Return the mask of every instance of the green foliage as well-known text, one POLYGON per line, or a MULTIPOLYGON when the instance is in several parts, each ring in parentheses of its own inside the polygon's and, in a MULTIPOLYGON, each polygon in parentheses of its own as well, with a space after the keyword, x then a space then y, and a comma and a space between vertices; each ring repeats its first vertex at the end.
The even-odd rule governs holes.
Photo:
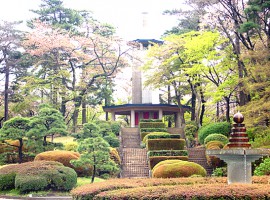
POLYGON ((29 162, 21 164, 13 165, 9 165, 4 167, 0 169, 0 176, 5 177, 7 185, 2 186, 2 188, 14 188, 18 189, 22 193, 33 191, 38 191, 46 189, 50 189, 60 191, 67 191, 73 188, 76 184, 77 180, 77 176, 76 172, 72 169, 68 167, 63 166, 60 162, 44 161, 36 161, 34 162, 29 162))
POLYGON ((268 148, 268 147, 270 144, 270 129, 267 127, 259 127, 257 128, 251 128, 251 130, 247 133, 250 134, 254 138, 252 142, 252 139, 250 142, 253 148, 268 148))
POLYGON ((165 128, 165 123, 161 122, 140 122, 139 127, 142 128, 165 128))
POLYGON ((157 150, 153 151, 148 151, 147 153, 148 157, 157 156, 188 156, 188 154, 187 150, 157 150))
POLYGON ((120 143, 119 139, 112 133, 111 134, 103 137, 105 141, 106 140, 108 142, 111 147, 119 147, 120 143))
POLYGON ((140 130, 141 134, 143 132, 167 132, 167 128, 141 128, 140 130))
POLYGON ((153 132, 151 133, 150 133, 145 136, 142 141, 144 142, 142 143, 146 143, 147 140, 150 139, 165 138, 163 137, 168 138, 165 136, 170 135, 168 132, 153 132))
POLYGON ((227 175, 227 167, 218 167, 214 169, 212 175, 212 176, 219 177, 226 177, 227 175))
POLYGON ((168 178, 185 177, 189 177, 193 175, 207 176, 206 175, 206 171, 203 167, 196 163, 186 161, 178 160, 164 160, 166 161, 162 161, 155 165, 155 166, 152 171, 152 173, 153 177, 158 178, 168 178))
POLYGON ((121 126, 119 122, 113 121, 115 122, 111 122, 111 128, 113 133, 117 136, 119 135, 121 126))
POLYGON ((224 147, 224 143, 220 141, 210 141, 205 145, 206 149, 222 149, 224 147))
POLYGON ((89 138, 82 140, 79 142, 78 151, 79 152, 81 153, 81 157, 77 160, 71 162, 76 166, 79 165, 79 166, 86 165, 92 165, 93 167, 92 180, 90 181, 94 182, 95 176, 97 175, 97 171, 101 171, 104 170, 112 172, 115 172, 119 170, 116 164, 110 158, 110 146, 103 138, 99 137, 94 137, 96 138, 89 138))
POLYGON ((152 170, 156 164, 157 164, 162 161, 166 160, 170 160, 174 159, 175 161, 175 159, 179 160, 188 161, 188 156, 153 156, 149 158, 149 168, 152 170))
POLYGON ((72 142, 68 142, 64 144, 64 149, 67 151, 74 151, 75 152, 77 150, 78 146, 78 142, 74 142, 76 141, 72 142))
POLYGON ((265 158, 263 162, 258 166, 255 168, 254 175, 258 176, 269 175, 270 175, 270 158, 265 158))
POLYGON ((198 138, 200 143, 203 144, 206 137, 211 134, 222 134, 226 136, 230 133, 231 129, 231 127, 230 123, 226 122, 219 122, 215 123, 212 123, 201 127, 198 132, 198 138))
POLYGON ((208 135, 204 140, 204 143, 205 145, 211 141, 219 141, 223 143, 224 145, 228 143, 229 142, 228 137, 222 134, 212 134, 208 135))
POLYGON ((1 191, 14 188, 16 186, 14 185, 15 181, 16 173, 10 173, 8 174, 0 174, 0 189, 1 191))
POLYGON ((184 127, 184 132, 187 139, 191 142, 193 142, 195 140, 195 136, 198 130, 198 126, 194 124, 190 123, 191 124, 186 124, 185 129, 184 127))
POLYGON ((140 122, 162 122, 162 120, 160 119, 140 119, 140 122))
POLYGON ((148 151, 157 150, 183 150, 185 145, 185 140, 183 139, 148 139, 146 143, 146 147, 148 151))

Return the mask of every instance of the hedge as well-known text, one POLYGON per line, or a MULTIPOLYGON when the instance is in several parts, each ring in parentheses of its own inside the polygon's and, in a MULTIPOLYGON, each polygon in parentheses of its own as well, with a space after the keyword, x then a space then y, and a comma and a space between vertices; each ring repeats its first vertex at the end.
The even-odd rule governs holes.
POLYGON ((157 156, 188 156, 188 154, 187 150, 158 150, 154 151, 148 151, 147 153, 148 157, 157 156))
POLYGON ((165 123, 161 122, 140 122, 139 127, 142 128, 165 128, 165 123))
POLYGON ((117 150, 118 149, 112 148, 110 148, 110 158, 118 165, 122 164, 121 163, 121 159, 119 154, 117 150))
POLYGON ((170 135, 170 133, 166 132, 151 132, 147 134, 147 136, 146 134, 142 140, 144 144, 145 143, 147 143, 145 142, 149 139, 155 139, 162 138, 162 136, 170 135), (149 138, 150 137, 152 138, 149 138))
POLYGON ((185 161, 179 160, 164 160, 166 161, 162 161, 155 165, 155 166, 152 170, 152 176, 156 178, 170 178, 185 177, 189 177, 194 175, 198 175, 203 177, 207 175, 206 170, 200 165, 196 163, 192 162, 185 161))
MULTIPOLYGON (((83 185, 72 190, 71 194, 74 200, 87 200, 95 198, 100 198, 104 195, 104 199, 148 199, 149 195, 147 194, 151 191, 157 195, 154 199, 161 199, 162 193, 167 194, 167 198, 162 199, 174 199, 177 197, 184 199, 189 199, 182 196, 192 194, 195 198, 199 193, 202 199, 210 199, 211 194, 216 200, 220 196, 226 191, 235 191, 228 187, 232 186, 236 191, 240 187, 246 187, 251 191, 258 189, 258 185, 264 187, 265 194, 269 195, 270 188, 269 181, 269 176, 265 176, 259 177, 253 176, 252 179, 253 184, 237 184, 227 185, 227 178, 223 177, 203 177, 181 178, 169 178, 165 179, 155 178, 148 179, 142 178, 132 179, 128 178, 122 179, 111 179, 106 181, 83 185), (179 194, 173 196, 168 194, 164 191, 160 192, 154 188, 159 188, 157 186, 167 186, 164 188, 170 188, 170 192, 175 192, 179 191, 179 194), (120 189, 127 189, 129 194, 134 196, 125 198, 121 194, 120 189), (115 196, 106 196, 111 192, 113 192, 115 196), (147 192, 142 192, 140 191, 145 188, 147 192), (133 192, 129 190, 130 188, 133 192)), ((234 192, 235 197, 240 197, 241 194, 245 195, 246 191, 245 190, 239 193, 235 193, 234 192)), ((252 195, 258 194, 257 192, 252 195)), ((234 193, 229 193, 231 195, 234 193)))
POLYGON ((231 130, 231 126, 230 123, 226 122, 219 122, 215 123, 212 123, 201 127, 198 131, 198 139, 200 143, 200 144, 204 144, 204 140, 208 135, 213 134, 222 134, 226 136, 228 136, 231 130))
POLYGON ((183 139, 148 139, 146 143, 146 147, 148 151, 155 150, 183 150, 185 145, 185 140, 183 139))
POLYGON ((62 164, 58 162, 48 161, 37 161, 33 162, 29 162, 21 164, 11 165, 5 166, 0 169, 0 175, 1 179, 0 184, 0 190, 7 189, 18 189, 22 193, 33 191, 48 190, 50 189, 60 191, 67 191, 72 189, 76 185, 77 181, 77 176, 76 172, 72 169, 68 167, 66 167, 62 164))
POLYGON ((162 119, 140 119, 140 122, 162 122, 162 119))
POLYGON ((142 142, 145 137, 146 136, 153 133, 154 134, 167 134, 168 133, 169 134, 166 130, 166 132, 142 132, 141 131, 140 136, 142 142))
POLYGON ((71 164, 70 161, 73 160, 77 160, 80 156, 81 155, 77 152, 68 151, 62 150, 58 150, 54 151, 49 151, 43 152, 37 155, 36 156, 34 160, 35 161, 43 161, 41 160, 48 161, 56 161, 62 163, 63 165, 74 169, 78 175, 79 176, 89 176, 92 174, 93 168, 91 165, 85 165, 80 167, 76 167, 71 164))
POLYGON ((143 132, 167 132, 167 128, 141 128, 140 130, 141 134, 143 132))
POLYGON ((167 160, 171 160, 175 159, 179 160, 188 161, 188 156, 151 156, 153 157, 149 157, 149 168, 152 170, 155 165, 162 161, 167 160))

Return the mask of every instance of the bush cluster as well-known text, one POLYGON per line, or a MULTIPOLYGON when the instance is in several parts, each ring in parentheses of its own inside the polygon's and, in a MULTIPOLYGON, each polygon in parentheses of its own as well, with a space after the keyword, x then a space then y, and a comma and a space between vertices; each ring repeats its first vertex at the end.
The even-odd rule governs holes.
POLYGON ((63 165, 74 169, 78 175, 79 176, 90 176, 92 172, 93 168, 92 166, 88 165, 87 165, 76 167, 73 165, 72 165, 70 161, 79 159, 80 155, 80 153, 76 152, 61 150, 58 150, 54 151, 49 151, 43 152, 37 155, 36 156, 34 160, 35 161, 56 161, 62 163, 63 165))
POLYGON ((208 135, 213 134, 222 134, 226 136, 228 136, 231 130, 231 126, 230 123, 226 122, 218 122, 216 123, 212 123, 201 127, 198 131, 198 139, 200 144, 204 144, 204 140, 208 135))
POLYGON ((207 174, 205 169, 200 165, 196 163, 192 162, 185 161, 172 159, 173 160, 167 160, 159 162, 161 163, 156 164, 152 171, 152 173, 153 177, 158 178, 170 178, 185 177, 189 177, 195 175, 203 176, 203 178, 207 174))
POLYGON ((261 177, 252 177, 253 184, 239 184, 227 185, 227 181, 225 177, 214 177, 216 178, 206 177, 180 178, 174 178, 162 179, 158 178, 144 179, 111 179, 104 182, 93 183, 78 187, 72 190, 71 193, 74 200, 104 199, 178 199, 217 199, 265 199, 269 198, 270 185, 268 184, 269 180, 269 176, 263 176, 261 177))
POLYGON ((141 134, 143 132, 167 132, 167 128, 141 128, 140 130, 141 134))
POLYGON ((162 119, 140 119, 140 123, 143 122, 162 122, 162 119))
POLYGON ((151 156, 153 157, 149 157, 149 168, 152 170, 156 164, 157 164, 162 161, 167 160, 177 159, 178 160, 188 161, 188 156, 151 156))
POLYGON ((184 139, 148 139, 146 143, 146 146, 148 151, 157 150, 182 150, 184 149, 185 141, 184 139))
POLYGON ((117 150, 118 149, 112 148, 110 148, 110 158, 118 165, 122 164, 121 163, 121 159, 119 154, 117 150))
POLYGON ((77 181, 77 176, 76 172, 72 169, 68 167, 66 167, 62 164, 58 162, 48 161, 37 161, 35 162, 28 162, 21 164, 9 165, 4 167, 0 169, 0 190, 9 189, 18 189, 22 193, 26 193, 32 191, 48 190, 49 189, 61 191, 67 191, 72 189, 76 185, 77 181))
MULTIPOLYGON (((207 155, 206 154, 207 164, 210 166, 214 168, 221 167, 225 165, 224 161, 223 161, 219 158, 215 156, 211 156, 207 155)), ((205 149, 222 149, 224 147, 224 143, 220 141, 211 141, 207 143, 205 147, 207 148, 205 149)))

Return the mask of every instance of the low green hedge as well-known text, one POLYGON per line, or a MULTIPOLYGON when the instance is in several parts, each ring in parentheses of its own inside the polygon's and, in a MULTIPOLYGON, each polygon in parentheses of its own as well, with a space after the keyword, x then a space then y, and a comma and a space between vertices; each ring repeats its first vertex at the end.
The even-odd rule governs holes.
POLYGON ((140 130, 141 134, 143 132, 167 132, 167 128, 141 128, 140 130))
POLYGON ((147 153, 148 157, 157 156, 188 156, 188 154, 187 150, 158 150, 154 151, 148 151, 147 153))
POLYGON ((167 160, 172 160, 176 159, 179 160, 188 161, 188 156, 153 156, 149 158, 149 168, 152 170, 156 164, 157 164, 162 161, 167 160))
POLYGON ((152 176, 155 178, 170 178, 185 177, 189 177, 194 175, 198 175, 203 177, 207 175, 206 170, 200 165, 196 163, 192 162, 185 161, 179 160, 164 160, 166 161, 162 161, 155 165, 155 166, 152 170, 152 176))
POLYGON ((145 142, 149 139, 154 139, 163 138, 163 136, 167 136, 171 134, 167 132, 151 132, 147 134, 147 136, 146 134, 142 140, 144 144, 145 143, 147 143, 145 142))
POLYGON ((14 186, 16 174, 15 172, 11 173, 13 172, 6 174, 0 174, 0 191, 1 191, 14 188, 14 186))
POLYGON ((148 139, 146 143, 146 147, 148 151, 155 150, 183 150, 185 145, 185 140, 183 139, 148 139))
POLYGON ((141 141, 143 141, 145 137, 146 136, 150 134, 156 134, 160 135, 165 134, 170 134, 167 132, 142 132, 140 133, 141 141))
POLYGON ((215 141, 219 141, 223 143, 224 145, 228 143, 229 141, 228 137, 222 134, 212 134, 208 135, 204 140, 204 142, 205 146, 208 142, 215 141))
POLYGON ((142 128, 165 128, 165 123, 161 122, 140 122, 139 127, 142 128))
POLYGON ((162 122, 162 119, 141 119, 140 122, 162 122))

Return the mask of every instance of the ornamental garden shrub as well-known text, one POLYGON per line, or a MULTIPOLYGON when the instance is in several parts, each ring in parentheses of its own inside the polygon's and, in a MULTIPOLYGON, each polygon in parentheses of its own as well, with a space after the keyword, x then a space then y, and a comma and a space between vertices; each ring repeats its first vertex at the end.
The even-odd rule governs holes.
POLYGON ((196 142, 195 138, 197 137, 198 127, 195 122, 191 122, 193 121, 189 122, 188 122, 185 127, 184 130, 185 135, 187 140, 188 140, 190 144, 194 144, 196 142))
POLYGON ((155 178, 170 178, 185 177, 189 177, 195 175, 203 176, 203 178, 207 174, 205 169, 200 165, 196 163, 192 162, 185 161, 179 160, 164 160, 166 161, 162 161, 155 165, 155 166, 152 171, 152 176, 155 178))
POLYGON ((170 133, 166 132, 152 132, 148 133, 147 135, 145 135, 143 139, 142 138, 143 144, 144 142, 145 144, 148 139, 150 135, 153 136, 154 136, 154 138, 152 137, 151 139, 155 139, 160 138, 164 135, 170 135, 170 133))
POLYGON ((56 161, 62 163, 63 165, 74 169, 78 175, 79 176, 90 176, 92 172, 93 168, 91 165, 86 165, 75 167, 75 166, 71 164, 71 160, 78 160, 80 157, 80 153, 76 152, 61 150, 58 150, 54 151, 49 151, 43 152, 37 155, 36 156, 34 160, 35 161, 40 161, 44 160, 49 161, 56 161))
POLYGON ((148 139, 146 143, 146 147, 148 151, 157 150, 183 150, 185 145, 185 140, 183 139, 148 139))
POLYGON ((1 168, 0 171, 0 190, 7 189, 18 189, 22 193, 26 193, 32 191, 50 190, 63 191, 68 191, 72 189, 76 185, 77 181, 77 176, 76 172, 72 169, 68 167, 66 167, 62 164, 58 162, 50 161, 37 161, 33 162, 28 162, 20 164, 9 165, 1 168))
POLYGON ((188 154, 187 150, 156 150, 152 151, 148 151, 147 154, 148 157, 155 156, 188 156, 188 154))
POLYGON ((223 143, 224 145, 228 143, 229 142, 228 137, 222 134, 211 134, 207 136, 204 140, 204 142, 205 146, 208 142, 213 141, 219 141, 223 143))
POLYGON ((162 122, 162 119, 140 119, 140 123, 143 122, 162 122))
POLYGON ((69 151, 71 151, 76 152, 78 147, 78 143, 75 141, 71 141, 73 142, 68 142, 64 144, 64 150, 69 151))
POLYGON ((174 159, 188 161, 188 156, 151 156, 153 157, 149 157, 149 168, 152 170, 155 165, 162 161, 166 160, 170 160, 174 159))
POLYGON ((228 137, 229 134, 231 130, 231 126, 230 123, 226 122, 218 122, 216 123, 212 123, 201 127, 198 131, 198 139, 200 144, 204 144, 204 140, 208 135, 213 134, 222 134, 228 137))
POLYGON ((165 128, 165 123, 161 122, 140 122, 139 127, 142 128, 165 128))

